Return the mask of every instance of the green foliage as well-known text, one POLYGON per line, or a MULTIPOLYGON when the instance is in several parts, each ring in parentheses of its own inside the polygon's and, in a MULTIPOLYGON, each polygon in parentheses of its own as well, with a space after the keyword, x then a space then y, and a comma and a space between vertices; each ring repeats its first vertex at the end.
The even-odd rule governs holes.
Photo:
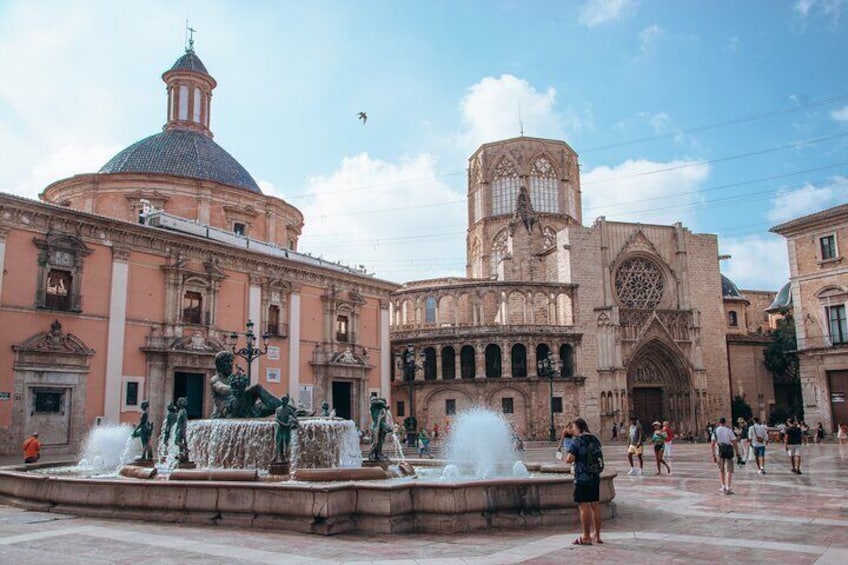
POLYGON ((731 405, 732 421, 735 423, 739 417, 749 421, 753 416, 753 412, 751 407, 745 399, 741 396, 738 395, 733 398, 731 405))
POLYGON ((776 384, 790 384, 799 383, 798 358, 796 354, 797 346, 794 321, 790 312, 784 311, 785 317, 778 322, 778 326, 772 333, 773 340, 766 348, 764 354, 764 365, 773 376, 776 384))
POLYGON ((768 417, 768 426, 775 426, 781 423, 785 423, 792 415, 791 409, 785 405, 776 405, 771 411, 768 417))

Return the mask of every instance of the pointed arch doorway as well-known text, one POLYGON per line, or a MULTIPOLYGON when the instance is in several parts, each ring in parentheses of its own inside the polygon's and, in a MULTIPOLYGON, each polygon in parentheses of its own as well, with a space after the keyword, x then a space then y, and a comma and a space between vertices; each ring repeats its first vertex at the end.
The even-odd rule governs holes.
POLYGON ((688 363, 681 353, 659 340, 652 340, 638 349, 632 357, 627 367, 627 380, 630 415, 638 418, 642 425, 645 433, 649 435, 652 421, 669 421, 677 434, 694 430, 694 413, 691 402, 693 397, 691 386, 692 381, 690 368, 688 363))

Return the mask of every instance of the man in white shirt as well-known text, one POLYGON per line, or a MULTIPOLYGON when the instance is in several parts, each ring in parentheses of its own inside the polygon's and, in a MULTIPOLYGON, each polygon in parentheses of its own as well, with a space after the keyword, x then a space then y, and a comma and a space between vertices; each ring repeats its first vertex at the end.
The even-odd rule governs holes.
POLYGON ((723 416, 719 421, 719 425, 715 429, 711 441, 711 446, 713 461, 717 463, 720 472, 721 486, 720 492, 729 495, 734 494, 731 487, 734 467, 734 463, 733 459, 740 456, 736 435, 731 429, 726 426, 726 420, 723 416))
POLYGON ((764 464, 765 458, 765 447, 768 442, 768 430, 766 426, 760 423, 759 418, 755 417, 753 425, 749 427, 748 434, 748 438, 753 449, 759 474, 765 474, 764 464))

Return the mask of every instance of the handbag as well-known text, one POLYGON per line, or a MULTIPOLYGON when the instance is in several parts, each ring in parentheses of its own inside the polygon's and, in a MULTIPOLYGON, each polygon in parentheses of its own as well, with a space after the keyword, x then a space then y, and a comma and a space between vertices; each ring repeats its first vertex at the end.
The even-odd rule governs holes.
POLYGON ((735 454, 732 444, 718 444, 719 453, 719 457, 723 459, 733 459, 735 454))

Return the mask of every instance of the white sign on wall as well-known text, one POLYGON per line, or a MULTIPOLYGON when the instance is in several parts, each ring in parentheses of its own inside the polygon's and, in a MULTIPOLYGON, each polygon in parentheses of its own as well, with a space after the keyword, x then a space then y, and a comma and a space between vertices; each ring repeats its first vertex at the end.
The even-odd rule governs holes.
POLYGON ((266 368, 266 382, 271 383, 281 383, 281 372, 279 368, 266 368))
POLYGON ((268 360, 279 360, 280 356, 280 348, 277 346, 269 346, 267 349, 267 356, 268 360))
POLYGON ((313 410, 313 385, 300 385, 298 392, 298 406, 304 409, 311 411, 313 410))

